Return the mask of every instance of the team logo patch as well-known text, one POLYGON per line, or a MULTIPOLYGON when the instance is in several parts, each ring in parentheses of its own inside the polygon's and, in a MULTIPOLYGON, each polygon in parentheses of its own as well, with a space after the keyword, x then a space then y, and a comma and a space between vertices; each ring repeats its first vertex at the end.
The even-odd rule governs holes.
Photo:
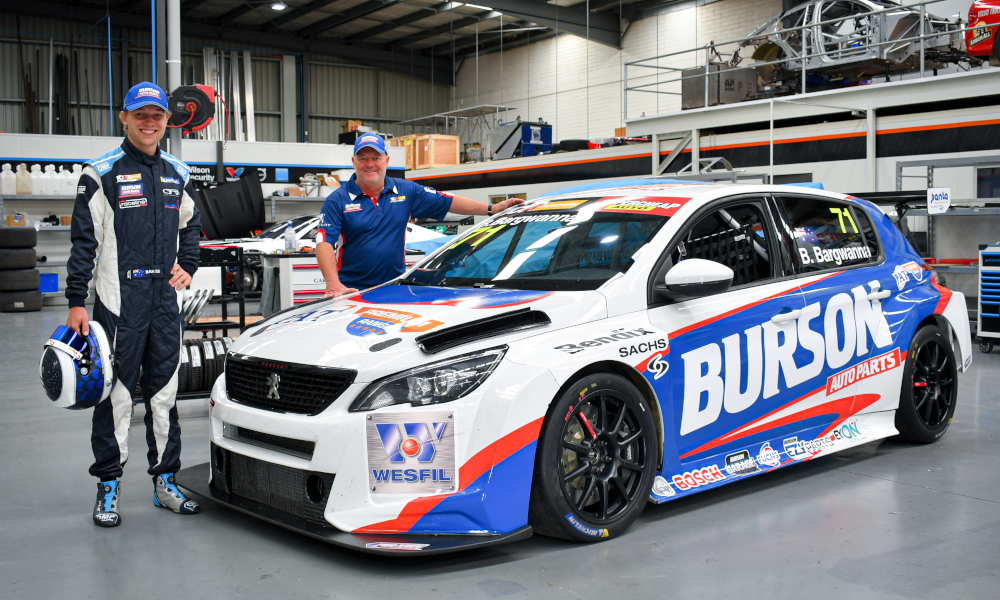
POLYGON ((162 177, 161 175, 160 179, 161 183, 168 183, 172 184, 179 185, 182 183, 179 179, 171 177, 162 177))
POLYGON ((403 202, 407 199, 405 195, 401 195, 399 196, 394 196, 390 199, 390 203, 394 203, 403 202))
POLYGON ((82 194, 86 192, 86 186, 81 185, 77 187, 77 192, 78 194, 82 194))
POLYGON ((150 277, 157 276, 161 274, 161 269, 133 269, 125 272, 128 279, 140 279, 150 277))
POLYGON ((116 175, 116 181, 117 183, 141 181, 142 177, 141 173, 134 173, 136 174, 116 175))
POLYGON ((180 196, 180 190, 175 189, 171 188, 163 188, 162 192, 164 196, 176 196, 174 197, 180 196))
POLYGON ((371 414, 366 421, 366 436, 369 478, 369 490, 373 493, 430 493, 455 491, 458 484, 455 464, 454 425, 453 412, 435 412, 433 413, 371 414))
POLYGON ((155 88, 147 87, 143 87, 138 90, 137 94, 137 98, 146 97, 153 97, 161 99, 161 95, 155 88))
POLYGON ((361 211, 362 209, 362 203, 347 203, 344 208, 345 213, 361 211))
POLYGON ((119 185, 118 198, 137 197, 143 195, 143 183, 131 183, 129 184, 123 184, 119 185))
POLYGON ((135 198, 131 199, 119 200, 118 204, 120 209, 134 208, 139 207, 143 207, 147 206, 147 199, 144 197, 140 198, 135 198))
POLYGON ((175 210, 179 210, 179 205, 177 204, 169 203, 165 203, 164 206, 166 208, 175 210))
POLYGON ((352 335, 362 337, 373 335, 384 335, 390 330, 397 330, 404 333, 424 332, 443 324, 443 322, 426 318, 414 313, 376 308, 362 308, 355 313, 359 316, 347 325, 347 332, 352 335))

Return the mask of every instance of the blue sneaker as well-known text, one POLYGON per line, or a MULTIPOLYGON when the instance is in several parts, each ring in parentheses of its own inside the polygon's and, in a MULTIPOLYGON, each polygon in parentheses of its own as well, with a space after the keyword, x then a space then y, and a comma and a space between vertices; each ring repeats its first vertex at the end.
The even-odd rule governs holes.
POLYGON ((195 514, 200 512, 200 506, 193 500, 187 499, 174 483, 173 473, 166 473, 153 477, 154 485, 154 505, 158 507, 167 508, 178 514, 186 515, 195 514))
POLYGON ((104 527, 114 527, 119 525, 121 520, 118 510, 118 500, 120 485, 119 480, 110 480, 98 483, 97 499, 93 514, 93 519, 96 525, 104 527))

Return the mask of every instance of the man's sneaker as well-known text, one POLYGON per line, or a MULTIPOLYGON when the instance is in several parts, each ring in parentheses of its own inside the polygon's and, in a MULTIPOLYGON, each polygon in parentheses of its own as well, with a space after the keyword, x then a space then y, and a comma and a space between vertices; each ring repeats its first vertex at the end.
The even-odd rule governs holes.
POLYGON ((194 514, 200 512, 200 506, 193 500, 187 499, 174 483, 173 473, 166 473, 153 477, 154 485, 154 505, 159 507, 168 508, 174 512, 183 515, 194 514))
POLYGON ((120 485, 119 480, 110 480, 98 483, 97 499, 93 514, 93 519, 96 525, 104 527, 114 527, 119 525, 121 520, 118 511, 118 500, 120 485))

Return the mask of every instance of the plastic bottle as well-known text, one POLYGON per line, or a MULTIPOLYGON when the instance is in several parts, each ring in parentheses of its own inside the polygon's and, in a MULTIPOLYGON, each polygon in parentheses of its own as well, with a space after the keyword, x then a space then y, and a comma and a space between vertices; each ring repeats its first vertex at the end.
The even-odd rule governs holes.
POLYGON ((16 194, 16 177, 9 163, 4 163, 0 172, 0 195, 12 195, 16 194))
POLYGON ((58 175, 59 183, 59 190, 57 194, 65 196, 75 196, 76 190, 76 185, 78 180, 70 171, 64 167, 60 167, 60 171, 58 175))
POLYGON ((28 195, 32 194, 33 185, 33 180, 27 169, 27 165, 24 163, 19 163, 16 175, 16 194, 24 195, 28 195))
POLYGON ((44 179, 44 194, 48 196, 53 196, 60 193, 58 176, 54 164, 50 164, 45 166, 43 175, 44 179))
POLYGON ((36 195, 41 195, 45 194, 44 174, 41 170, 41 166, 37 164, 31 166, 30 176, 32 180, 31 194, 36 195))
POLYGON ((284 233, 285 247, 285 252, 293 252, 297 251, 297 240, 294 229, 291 222, 289 222, 284 233))

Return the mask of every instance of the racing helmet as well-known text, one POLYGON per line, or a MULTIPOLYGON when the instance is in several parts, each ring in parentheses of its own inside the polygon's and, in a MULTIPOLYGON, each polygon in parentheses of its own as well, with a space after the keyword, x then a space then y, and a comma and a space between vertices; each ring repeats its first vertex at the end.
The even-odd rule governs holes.
POLYGON ((40 379, 48 397, 55 406, 72 409, 91 408, 110 396, 113 378, 111 346, 105 331, 97 321, 90 321, 90 335, 85 337, 64 325, 59 327, 46 343, 39 364, 40 379))

